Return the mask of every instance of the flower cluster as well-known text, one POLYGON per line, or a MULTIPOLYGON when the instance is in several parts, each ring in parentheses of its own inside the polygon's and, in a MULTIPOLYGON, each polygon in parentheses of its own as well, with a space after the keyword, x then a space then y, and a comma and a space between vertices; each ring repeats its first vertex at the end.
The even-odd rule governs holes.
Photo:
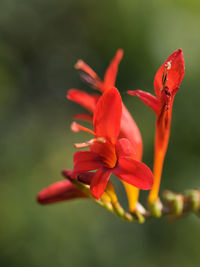
POLYGON ((74 88, 69 90, 66 97, 70 100, 80 105, 88 111, 87 113, 75 114, 74 121, 70 127, 73 132, 85 131, 93 135, 90 140, 75 144, 76 149, 80 148, 85 150, 75 152, 73 157, 74 165, 72 170, 65 169, 62 173, 66 179, 53 184, 41 191, 38 195, 38 201, 42 204, 47 204, 77 198, 90 198, 111 210, 115 209, 119 215, 123 213, 117 199, 113 184, 109 180, 112 173, 121 180, 125 188, 129 204, 129 211, 133 214, 137 214, 141 211, 141 207, 138 201, 140 189, 150 191, 148 200, 149 204, 154 204, 159 200, 158 196, 163 164, 169 141, 173 101, 184 75, 184 63, 182 50, 180 49, 174 52, 164 63, 155 74, 154 85, 156 96, 140 90, 127 91, 128 95, 133 95, 138 97, 148 106, 153 110, 156 115, 155 146, 153 174, 148 166, 141 161, 142 157, 143 147, 141 135, 137 125, 122 101, 119 91, 115 86, 116 77, 119 64, 123 56, 123 50, 119 49, 106 70, 103 81, 84 61, 80 60, 76 63, 75 68, 79 70, 83 80, 93 88, 101 92, 101 95, 97 93, 89 94, 85 92, 74 88), (87 128, 76 122, 78 120, 84 121, 90 123, 91 127, 87 128))

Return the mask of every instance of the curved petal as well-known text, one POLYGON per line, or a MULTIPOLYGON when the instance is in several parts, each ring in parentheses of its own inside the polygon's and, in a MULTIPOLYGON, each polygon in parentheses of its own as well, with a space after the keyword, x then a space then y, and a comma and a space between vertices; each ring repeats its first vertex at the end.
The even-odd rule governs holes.
POLYGON ((90 186, 90 190, 92 194, 95 198, 99 199, 105 190, 107 184, 109 179, 112 172, 110 169, 100 168, 95 174, 91 182, 90 186))
POLYGON ((131 95, 137 96, 142 102, 150 108, 151 108, 153 112, 157 115, 159 113, 160 109, 160 101, 153 95, 147 92, 140 90, 135 90, 131 91, 127 91, 128 94, 131 95))
POLYGON ((122 49, 118 49, 115 56, 114 57, 110 63, 105 73, 104 77, 104 81, 102 91, 104 91, 110 89, 115 86, 115 83, 118 70, 118 66, 123 56, 123 51, 122 49))
POLYGON ((140 189, 147 190, 151 188, 153 184, 153 175, 151 171, 145 164, 135 160, 131 158, 123 157, 122 157, 118 159, 118 163, 115 169, 113 169, 113 173, 120 179, 140 189))
POLYGON ((118 137, 120 129, 120 125, 122 112, 122 102, 121 97, 117 89, 113 88, 108 90, 100 97, 95 110, 93 119, 94 127, 94 131, 96 135, 100 137, 104 137, 109 141, 114 144, 116 141, 118 137))
POLYGON ((83 91, 76 89, 70 89, 66 95, 67 99, 77 103, 82 106, 86 109, 90 111, 91 112, 93 112, 95 108, 97 102, 100 96, 97 94, 93 94, 91 95, 83 91))
POLYGON ((44 189, 38 194, 37 199, 40 204, 49 204, 61 201, 73 199, 83 197, 87 197, 83 192, 79 190, 68 180, 63 180, 65 181, 59 181, 50 185, 46 188, 44 189))
POLYGON ((102 167, 102 163, 101 159, 98 154, 93 152, 87 151, 79 151, 74 154, 74 166, 73 175, 77 174, 75 173, 79 173, 86 172, 91 170, 95 170, 101 167, 102 167))
POLYGON ((116 151, 118 159, 120 157, 131 157, 135 155, 136 153, 132 145, 129 140, 125 138, 122 138, 118 140, 116 144, 116 151))
POLYGON ((180 84, 184 76, 185 67, 182 49, 178 49, 168 57, 168 58, 161 67, 160 67, 155 76, 154 82, 154 86, 155 92, 159 99, 163 85, 163 77, 164 69, 167 74, 166 86, 169 88, 170 92, 171 92, 177 88, 180 84))

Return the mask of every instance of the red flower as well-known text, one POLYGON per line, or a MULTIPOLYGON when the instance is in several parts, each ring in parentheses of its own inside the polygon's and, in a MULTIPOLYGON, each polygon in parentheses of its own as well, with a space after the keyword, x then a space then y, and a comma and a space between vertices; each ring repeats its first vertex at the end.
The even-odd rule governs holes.
POLYGON ((156 115, 156 127, 155 144, 154 167, 153 174, 154 172, 154 184, 150 193, 149 198, 149 202, 154 202, 157 198, 159 190, 163 164, 168 145, 170 133, 171 120, 172 114, 172 108, 175 94, 179 90, 179 86, 184 76, 184 64, 183 53, 181 49, 177 50, 171 55, 168 58, 156 73, 154 81, 154 86, 156 97, 146 92, 140 90, 128 91, 128 94, 137 96, 148 106, 153 110, 156 115))
POLYGON ((100 198, 104 191, 110 176, 112 172, 120 179, 141 189, 150 189, 153 182, 153 177, 149 168, 144 164, 133 159, 135 152, 129 140, 124 138, 117 140, 119 135, 122 112, 122 102, 120 94, 116 88, 112 88, 107 90, 100 98, 97 103, 94 113, 93 119, 94 131, 92 131, 76 123, 72 126, 77 130, 83 130, 92 133, 96 138, 84 143, 75 145, 78 147, 90 146, 90 151, 82 151, 74 153, 74 168, 73 172, 75 177, 80 173, 95 170, 97 170, 90 184, 90 190, 93 196, 97 198, 100 198))
MULTIPOLYGON (((77 70, 78 69, 82 71, 81 77, 94 88, 102 92, 107 90, 115 86, 116 76, 117 76, 118 66, 123 56, 123 50, 119 49, 109 65, 105 73, 103 82, 99 77, 88 65, 81 60, 79 60, 75 66, 77 70)), ((141 161, 142 157, 143 148, 142 139, 140 132, 134 120, 126 108, 124 104, 122 104, 122 111, 121 124, 119 138, 125 138, 129 139, 135 150, 134 159, 141 161)), ((93 118, 92 113, 93 113, 97 102, 100 96, 97 94, 88 94, 79 90, 75 89, 71 89, 68 91, 67 98, 70 100, 75 102, 79 104, 88 110, 91 114, 83 113, 75 115, 73 118, 77 120, 82 120, 88 122, 92 122, 93 118)), ((123 182, 127 195, 129 203, 129 210, 134 213, 139 194, 139 190, 131 185, 123 182)), ((74 126, 72 129, 76 130, 74 126)))
MULTIPOLYGON (((62 201, 70 200, 78 198, 87 198, 87 195, 85 194, 80 190, 75 187, 70 181, 71 180, 62 180, 64 181, 59 181, 54 183, 50 185, 46 188, 44 189, 38 194, 37 199, 40 204, 49 204, 62 201)), ((69 177, 69 175, 71 172, 72 171, 65 170, 65 176, 69 177)))

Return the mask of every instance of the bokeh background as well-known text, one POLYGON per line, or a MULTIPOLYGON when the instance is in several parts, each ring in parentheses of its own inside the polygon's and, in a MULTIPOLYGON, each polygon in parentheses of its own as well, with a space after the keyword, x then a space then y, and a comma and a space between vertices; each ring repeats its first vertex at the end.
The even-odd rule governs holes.
MULTIPOLYGON (((153 80, 156 70, 175 49, 183 48, 186 66, 186 73, 180 90, 177 94, 174 105, 171 138, 163 172, 162 189, 170 189, 181 192, 189 188, 197 188, 200 184, 200 104, 199 78, 200 74, 200 2, 196 0, 170 0, 166 1, 152 0, 148 1, 142 0, 84 0, 0 0, 0 105, 1 137, 0 142, 1 156, 0 167, 1 171, 0 186, 0 267, 88 266, 137 266, 148 267, 167 266, 174 267, 199 266, 200 258, 200 220, 193 215, 173 223, 168 223, 165 219, 148 221, 145 225, 129 224, 120 220, 100 207, 88 200, 62 203, 44 207, 37 204, 35 199, 38 191, 61 178, 61 169, 72 168, 72 156, 75 150, 71 144, 85 139, 86 134, 72 134, 69 128, 72 115, 81 108, 65 99, 66 92, 71 87, 83 89, 89 88, 79 80, 79 76, 73 67, 78 58, 83 58, 102 78, 106 67, 118 48, 124 48, 125 54, 120 66, 117 82, 117 86, 121 91, 123 99, 139 126, 144 140, 144 161, 152 167, 154 131, 154 116, 138 99, 125 95, 128 89, 145 89, 153 93, 153 80)), ((122 199, 125 206, 128 204, 122 199)))

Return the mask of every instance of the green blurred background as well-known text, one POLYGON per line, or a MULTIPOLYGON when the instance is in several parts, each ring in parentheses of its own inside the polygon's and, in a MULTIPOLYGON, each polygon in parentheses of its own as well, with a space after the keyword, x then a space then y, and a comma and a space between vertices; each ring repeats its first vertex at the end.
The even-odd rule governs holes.
POLYGON ((150 0, 103 0, 99 1, 91 0, 0 0, 0 109, 1 131, 0 147, 2 155, 0 166, 1 170, 0 187, 0 267, 84 266, 138 266, 147 267, 168 266, 173 267, 200 266, 200 220, 193 215, 173 223, 168 223, 164 220, 150 220, 145 225, 127 224, 88 200, 62 203, 44 207, 37 204, 35 199, 38 191, 61 178, 61 169, 72 168, 72 154, 76 151, 71 144, 84 140, 85 134, 72 134, 70 130, 71 116, 82 109, 64 98, 70 87, 84 89, 88 88, 80 80, 78 74, 73 67, 78 58, 83 58, 102 77, 105 69, 118 48, 124 48, 125 54, 120 66, 117 82, 117 86, 120 90, 124 101, 133 115, 141 130, 144 141, 144 161, 152 167, 154 131, 154 115, 136 98, 127 96, 125 91, 129 89, 145 89, 153 93, 153 81, 156 70, 175 49, 182 48, 185 56, 186 72, 181 88, 176 97, 174 105, 171 138, 164 168, 162 187, 180 192, 189 188, 199 187, 200 165, 200 125, 199 121, 200 101, 199 79, 200 75, 200 1, 170 0, 166 1, 150 0))

